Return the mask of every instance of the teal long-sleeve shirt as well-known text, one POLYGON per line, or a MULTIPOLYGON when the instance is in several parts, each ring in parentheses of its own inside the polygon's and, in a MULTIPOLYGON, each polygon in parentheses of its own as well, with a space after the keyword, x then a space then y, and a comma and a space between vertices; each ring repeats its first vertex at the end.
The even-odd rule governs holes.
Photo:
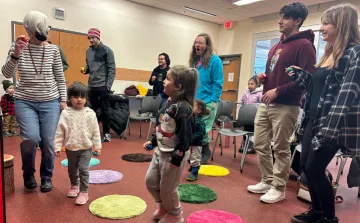
POLYGON ((199 75, 198 80, 198 85, 196 95, 196 99, 203 100, 207 104, 212 102, 216 102, 220 101, 220 99, 224 82, 223 66, 222 61, 217 55, 213 54, 210 59, 209 65, 206 68, 201 64, 198 68, 199 75))

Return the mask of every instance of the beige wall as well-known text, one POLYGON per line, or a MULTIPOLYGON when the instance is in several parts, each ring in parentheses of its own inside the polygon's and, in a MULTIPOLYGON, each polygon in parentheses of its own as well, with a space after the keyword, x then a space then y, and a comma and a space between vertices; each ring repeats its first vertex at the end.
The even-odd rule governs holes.
MULTIPOLYGON (((117 67, 144 70, 152 70, 157 64, 157 55, 162 52, 167 52, 170 56, 173 64, 187 64, 188 58, 192 44, 198 33, 205 32, 209 33, 217 46, 220 29, 219 25, 195 19, 166 11, 145 6, 122 0, 0 0, 1 5, 0 10, 0 31, 1 35, 0 48, 0 61, 5 59, 11 44, 11 21, 17 21, 22 22, 23 18, 28 11, 33 10, 37 10, 46 14, 49 18, 49 24, 54 27, 62 29, 86 33, 89 28, 96 27, 101 30, 102 38, 103 42, 114 50, 117 67), (66 21, 57 20, 53 18, 53 7, 65 8, 66 12, 66 21)), ((2 74, 0 79, 3 80, 2 74)))
MULTIPOLYGON (((253 53, 253 45, 255 41, 253 39, 253 35, 261 33, 276 31, 278 30, 278 19, 274 19, 268 20, 269 15, 262 18, 250 19, 236 23, 231 30, 221 29, 219 38, 218 53, 222 55, 233 54, 242 54, 242 61, 240 73, 239 94, 238 98, 240 98, 244 91, 247 86, 247 81, 251 76, 253 71, 251 69, 253 53)), ((323 11, 330 7, 333 3, 326 3, 328 4, 323 4, 315 10, 319 12, 313 12, 309 9, 310 13, 303 25, 303 27, 320 25, 320 19, 323 11)), ((354 0, 351 2, 360 4, 360 1, 354 0)), ((276 14, 275 16, 270 17, 275 18, 278 16, 276 14)), ((360 13, 360 10, 357 11, 360 13)))

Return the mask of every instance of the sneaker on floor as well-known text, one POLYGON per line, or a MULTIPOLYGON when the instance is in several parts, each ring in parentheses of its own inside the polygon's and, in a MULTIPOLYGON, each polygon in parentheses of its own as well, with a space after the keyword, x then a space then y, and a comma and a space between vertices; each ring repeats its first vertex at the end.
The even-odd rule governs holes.
POLYGON ((317 223, 339 223, 339 219, 336 217, 335 217, 332 219, 328 219, 324 217, 322 219, 316 222, 317 223))
POLYGON ((198 175, 196 175, 192 173, 190 173, 186 179, 188 181, 194 181, 198 180, 198 175))
POLYGON ((84 192, 80 192, 78 197, 77 198, 75 202, 76 205, 82 205, 86 204, 87 200, 88 202, 89 196, 88 198, 88 193, 84 192))
POLYGON ((110 142, 111 140, 111 135, 108 133, 106 133, 104 137, 104 142, 110 142))
POLYGON ((19 133, 15 130, 14 130, 9 133, 13 136, 19 136, 19 133))
MULTIPOLYGON (((248 148, 247 153, 248 154, 254 154, 257 152, 252 148, 248 148)), ((239 151, 241 153, 243 153, 243 148, 240 148, 239 151)))
POLYGON ((270 190, 271 186, 270 184, 267 184, 263 182, 261 182, 255 185, 251 185, 247 187, 249 188, 247 188, 249 192, 260 194, 264 194, 268 192, 270 190))
POLYGON ((281 201, 285 199, 285 192, 281 191, 280 191, 272 187, 268 192, 260 197, 260 200, 265 203, 272 204, 281 201))
POLYGON ((153 220, 157 221, 163 218, 167 213, 166 209, 161 205, 163 204, 158 203, 157 206, 157 208, 153 214, 153 220))
POLYGON ((79 186, 71 186, 70 190, 69 191, 67 196, 71 198, 77 197, 79 192, 79 186))
POLYGON ((185 222, 184 218, 183 217, 182 212, 178 215, 173 215, 167 214, 157 223, 181 223, 185 222))
POLYGON ((316 222, 322 219, 322 212, 314 210, 311 206, 307 211, 298 215, 293 216, 291 220, 295 223, 311 223, 316 222))
POLYGON ((11 137, 12 135, 12 134, 8 132, 4 132, 3 135, 5 137, 11 137))
POLYGON ((52 180, 50 179, 45 179, 43 180, 42 178, 41 182, 40 191, 44 193, 49 192, 51 191, 53 186, 52 184, 52 180))

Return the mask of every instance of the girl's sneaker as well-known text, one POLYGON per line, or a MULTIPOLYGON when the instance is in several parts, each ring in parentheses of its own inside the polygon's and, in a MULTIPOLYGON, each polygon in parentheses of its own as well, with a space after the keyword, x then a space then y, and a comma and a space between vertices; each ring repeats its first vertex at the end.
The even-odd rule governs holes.
POLYGON ((3 135, 5 137, 11 137, 12 135, 12 134, 8 132, 4 132, 3 135))
POLYGON ((163 207, 161 203, 158 203, 157 206, 157 208, 153 214, 153 220, 158 221, 164 217, 167 213, 166 209, 163 207))
POLYGON ((13 136, 19 136, 19 132, 18 134, 16 130, 14 130, 10 132, 12 135, 13 136))
POLYGON ((71 187, 68 193, 68 197, 73 198, 78 196, 79 190, 79 186, 71 186, 71 187))
POLYGON ((173 215, 167 214, 157 223, 184 223, 185 221, 183 217, 183 213, 182 212, 178 215, 173 215))
POLYGON ((86 204, 87 200, 88 202, 89 196, 88 198, 88 193, 84 192, 80 192, 78 197, 77 198, 75 202, 76 205, 82 205, 86 204))

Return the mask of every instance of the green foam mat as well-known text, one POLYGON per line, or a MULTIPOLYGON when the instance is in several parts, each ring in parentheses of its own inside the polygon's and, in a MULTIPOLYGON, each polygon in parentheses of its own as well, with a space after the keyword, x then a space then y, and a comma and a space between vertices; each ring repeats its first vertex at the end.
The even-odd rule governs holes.
POLYGON ((180 195, 180 199, 182 202, 189 203, 193 203, 197 204, 208 203, 215 201, 217 199, 217 195, 214 191, 209 188, 199 184, 180 184, 178 190, 180 195))

